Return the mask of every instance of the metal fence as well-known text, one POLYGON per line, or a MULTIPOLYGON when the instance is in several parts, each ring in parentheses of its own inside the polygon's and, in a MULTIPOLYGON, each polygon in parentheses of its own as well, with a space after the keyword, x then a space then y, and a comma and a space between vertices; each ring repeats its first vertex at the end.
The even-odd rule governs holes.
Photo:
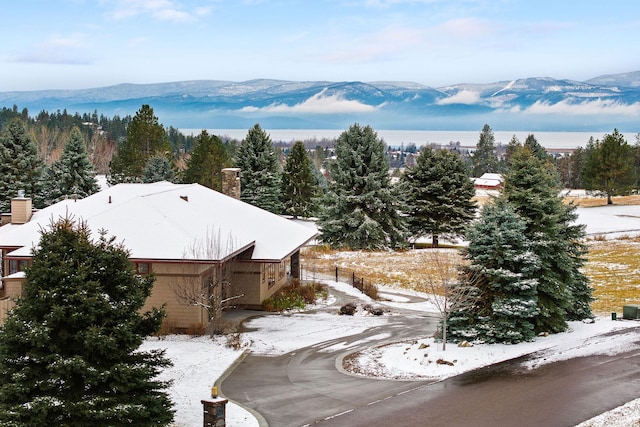
POLYGON ((355 270, 335 266, 335 273, 333 277, 329 277, 325 274, 320 274, 313 270, 306 269, 301 266, 302 274, 302 279, 314 281, 320 278, 334 280, 337 282, 342 282, 347 283, 373 299, 377 299, 377 287, 373 284, 369 282, 362 276, 358 274, 355 270))

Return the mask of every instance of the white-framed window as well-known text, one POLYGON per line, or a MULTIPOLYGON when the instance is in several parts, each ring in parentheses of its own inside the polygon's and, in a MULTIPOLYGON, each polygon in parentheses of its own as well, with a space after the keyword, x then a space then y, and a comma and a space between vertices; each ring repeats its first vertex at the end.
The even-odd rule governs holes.
POLYGON ((28 266, 29 262, 26 260, 22 260, 10 259, 9 262, 9 274, 13 274, 18 272, 20 271, 24 271, 28 266))
POLYGON ((150 273, 151 271, 151 263, 137 262, 135 264, 136 274, 142 275, 146 275, 150 273))

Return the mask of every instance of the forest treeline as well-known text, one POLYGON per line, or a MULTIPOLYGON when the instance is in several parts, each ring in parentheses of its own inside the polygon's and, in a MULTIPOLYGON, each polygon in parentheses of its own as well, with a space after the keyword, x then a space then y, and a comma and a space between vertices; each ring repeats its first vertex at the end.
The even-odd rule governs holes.
MULTIPOLYGON (((74 127, 79 129, 87 145, 88 156, 97 174, 109 175, 111 161, 126 142, 128 128, 134 117, 130 115, 107 117, 97 111, 71 114, 66 109, 53 112, 41 111, 35 115, 15 105, 0 109, 0 132, 11 119, 18 118, 23 121, 27 132, 37 146, 38 155, 45 164, 50 164, 59 159, 74 127)), ((586 141, 584 146, 558 154, 547 154, 560 178, 561 186, 568 189, 593 189, 605 195, 630 193, 640 188, 640 134, 636 135, 633 145, 626 141, 615 129, 613 134, 586 141), (595 148, 600 148, 600 157, 593 155, 595 148), (599 168, 609 172, 605 177, 599 168), (602 176, 596 180, 593 175, 597 173, 602 176), (598 188, 615 185, 617 188, 598 188), (609 136, 609 144, 603 144, 609 136), (605 148, 608 154, 602 154, 605 148)), ((495 141, 491 128, 487 124, 479 134, 479 141, 475 149, 462 148, 459 143, 451 142, 447 145, 429 145, 434 148, 457 152, 469 168, 470 176, 478 177, 485 171, 504 174, 512 147, 520 143, 515 136, 506 144, 495 141)), ((185 169, 186 159, 192 154, 198 136, 182 134, 176 127, 159 125, 164 128, 164 137, 171 153, 172 165, 179 172, 185 169)), ((414 142, 398 148, 386 147, 385 154, 390 167, 399 176, 398 170, 415 165, 415 160, 420 150, 414 142)), ((333 148, 335 141, 324 139, 319 141, 303 141, 315 168, 320 169, 326 166, 326 159, 335 154, 333 148)), ((240 142, 218 134, 229 153, 228 164, 235 166, 237 153, 240 142)), ((293 142, 273 141, 280 167, 284 167, 286 155, 291 151, 293 142)), ((546 152, 537 140, 534 134, 530 134, 524 142, 539 152, 546 152)))
MULTIPOLYGON (((80 130, 87 145, 87 150, 90 158, 97 174, 108 174, 109 164, 119 145, 123 143, 127 136, 127 129, 133 118, 131 115, 106 117, 95 110, 91 113, 69 113, 66 109, 53 112, 42 111, 32 116, 26 108, 20 109, 15 104, 12 108, 4 107, 0 111, 0 132, 12 119, 19 118, 24 122, 27 132, 35 143, 38 149, 38 155, 46 164, 50 164, 59 159, 65 145, 69 139, 72 130, 75 126, 80 130)), ((188 152, 192 149, 194 137, 190 135, 184 135, 177 129, 171 126, 166 129, 169 142, 173 150, 178 153, 188 152)))

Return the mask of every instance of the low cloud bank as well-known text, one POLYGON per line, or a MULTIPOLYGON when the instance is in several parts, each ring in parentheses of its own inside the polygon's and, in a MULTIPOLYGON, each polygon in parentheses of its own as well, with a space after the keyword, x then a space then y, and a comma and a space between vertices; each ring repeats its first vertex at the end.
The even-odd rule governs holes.
POLYGON ((240 111, 254 113, 254 112, 269 113, 312 113, 316 114, 357 113, 362 113, 373 112, 385 105, 383 104, 376 106, 369 105, 358 101, 345 99, 343 95, 338 93, 330 95, 326 95, 327 89, 323 90, 302 102, 291 106, 280 103, 274 103, 264 107, 256 107, 250 106, 242 108, 240 111))

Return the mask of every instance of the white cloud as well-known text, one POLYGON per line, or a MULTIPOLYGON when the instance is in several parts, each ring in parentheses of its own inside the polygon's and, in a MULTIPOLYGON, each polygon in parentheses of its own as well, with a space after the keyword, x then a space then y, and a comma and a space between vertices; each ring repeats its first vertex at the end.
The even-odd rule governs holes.
POLYGON ((365 0, 365 7, 382 8, 387 8, 396 5, 401 5, 405 3, 416 4, 432 4, 441 2, 441 0, 365 0))
POLYGON ((209 9, 197 8, 194 10, 193 14, 184 10, 181 4, 168 0, 119 0, 112 3, 102 2, 108 5, 112 10, 108 14, 112 19, 121 20, 143 15, 149 15, 154 19, 160 21, 187 22, 195 20, 194 15, 201 15, 209 13, 209 9))
POLYGON ((330 63, 336 64, 355 63, 364 63, 395 58, 402 55, 403 52, 417 46, 422 38, 422 30, 403 26, 390 26, 385 28, 352 40, 348 43, 344 43, 340 45, 325 56, 325 60, 330 63))
POLYGON ((324 114, 347 113, 359 113, 372 112, 385 105, 373 106, 365 104, 358 101, 344 99, 341 95, 337 94, 326 96, 326 89, 323 90, 317 94, 298 104, 291 106, 275 103, 265 107, 260 108, 256 107, 245 107, 240 111, 249 112, 289 113, 307 113, 324 114))
POLYGON ((588 101, 577 103, 572 103, 566 100, 553 104, 546 102, 538 101, 531 106, 524 110, 524 113, 533 114, 558 114, 581 115, 618 115, 635 116, 640 114, 640 102, 629 104, 625 104, 612 100, 602 99, 598 99, 593 101, 588 101))
POLYGON ((445 34, 449 37, 458 40, 473 40, 482 39, 495 33, 497 29, 496 27, 496 23, 492 23, 486 20, 473 17, 469 17, 465 18, 458 18, 450 20, 439 25, 435 29, 440 35, 445 34))
POLYGON ((83 50, 86 46, 86 35, 81 33, 77 33, 66 36, 59 34, 54 34, 50 36, 42 42, 36 45, 30 50, 16 57, 13 62, 39 63, 62 64, 87 64, 92 62, 92 59, 85 56, 83 50))
POLYGON ((462 90, 457 93, 449 97, 438 100, 437 103, 439 105, 462 104, 471 105, 480 103, 481 99, 480 94, 474 91, 468 90, 462 90))

